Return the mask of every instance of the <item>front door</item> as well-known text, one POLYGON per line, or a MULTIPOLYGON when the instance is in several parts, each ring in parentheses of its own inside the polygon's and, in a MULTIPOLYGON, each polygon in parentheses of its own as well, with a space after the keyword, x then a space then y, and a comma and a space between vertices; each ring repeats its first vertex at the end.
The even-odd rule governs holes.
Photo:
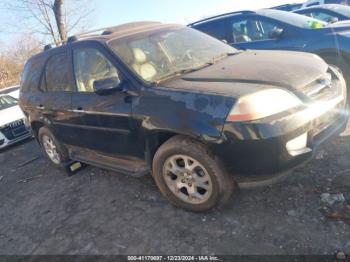
MULTIPOLYGON (((113 59, 105 49, 97 44, 76 46, 73 50, 73 60, 76 85, 76 91, 72 97, 72 110, 75 115, 74 120, 77 135, 76 145, 110 155, 137 156, 140 152, 134 149, 134 138, 131 125, 132 98, 125 93, 118 91, 105 95, 99 95, 94 92, 94 81, 99 80, 113 78, 118 78, 122 81, 123 77, 113 62, 113 59)), ((127 85, 127 81, 122 82, 127 85)))

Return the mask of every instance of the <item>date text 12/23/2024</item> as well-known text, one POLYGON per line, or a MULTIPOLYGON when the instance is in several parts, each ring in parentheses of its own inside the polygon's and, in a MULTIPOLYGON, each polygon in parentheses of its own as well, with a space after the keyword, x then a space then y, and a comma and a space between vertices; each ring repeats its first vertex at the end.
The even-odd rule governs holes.
POLYGON ((127 259, 129 261, 219 261, 219 257, 215 256, 128 256, 127 259))

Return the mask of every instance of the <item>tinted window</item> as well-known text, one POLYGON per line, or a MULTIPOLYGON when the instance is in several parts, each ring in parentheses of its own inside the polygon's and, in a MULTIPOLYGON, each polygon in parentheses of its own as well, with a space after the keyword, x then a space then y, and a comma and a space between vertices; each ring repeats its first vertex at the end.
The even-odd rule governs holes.
POLYGON ((69 61, 67 53, 61 53, 50 57, 46 66, 45 77, 46 83, 46 87, 47 91, 71 91, 71 88, 69 78, 69 61))
POLYGON ((74 65, 75 73, 77 84, 77 88, 79 92, 94 92, 93 84, 95 80, 99 80, 104 79, 118 77, 118 73, 116 68, 112 64, 103 54, 96 49, 92 48, 82 48, 74 50, 74 65))
POLYGON ((236 21, 232 21, 232 34, 233 42, 236 43, 245 42, 258 41, 270 39, 271 32, 275 29, 280 28, 277 24, 272 22, 256 18, 249 18, 244 20, 236 21))
POLYGON ((229 39, 227 39, 227 33, 225 25, 225 21, 221 20, 222 21, 218 21, 202 24, 198 25, 194 27, 194 28, 212 36, 220 40, 224 40, 229 41, 229 39))
POLYGON ((30 90, 37 89, 38 87, 43 68, 44 64, 44 59, 38 59, 36 60, 32 60, 26 63, 26 64, 22 73, 21 78, 21 88, 22 92, 24 92, 30 90))

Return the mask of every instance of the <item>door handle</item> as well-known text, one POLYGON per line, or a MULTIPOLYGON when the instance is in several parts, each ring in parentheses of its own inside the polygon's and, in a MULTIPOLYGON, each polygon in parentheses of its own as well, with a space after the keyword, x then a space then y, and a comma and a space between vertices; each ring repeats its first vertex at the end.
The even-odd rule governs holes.
POLYGON ((35 108, 39 109, 37 110, 44 110, 46 108, 41 104, 35 108))

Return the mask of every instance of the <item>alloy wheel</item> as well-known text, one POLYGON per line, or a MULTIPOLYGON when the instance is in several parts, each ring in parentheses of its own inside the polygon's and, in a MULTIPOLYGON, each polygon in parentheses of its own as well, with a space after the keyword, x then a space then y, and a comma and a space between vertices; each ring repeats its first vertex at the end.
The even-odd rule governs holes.
POLYGON ((57 150, 57 148, 53 140, 49 136, 45 135, 42 138, 43 143, 43 147, 44 147, 46 153, 53 162, 58 165, 58 164, 62 163, 61 162, 60 156, 57 150))
POLYGON ((209 199, 212 194, 213 188, 211 178, 208 173, 205 167, 198 161, 191 157, 184 155, 175 155, 168 158, 165 162, 163 170, 163 174, 167 187, 171 190, 174 195, 187 203, 194 204, 200 204, 205 202, 209 199))

